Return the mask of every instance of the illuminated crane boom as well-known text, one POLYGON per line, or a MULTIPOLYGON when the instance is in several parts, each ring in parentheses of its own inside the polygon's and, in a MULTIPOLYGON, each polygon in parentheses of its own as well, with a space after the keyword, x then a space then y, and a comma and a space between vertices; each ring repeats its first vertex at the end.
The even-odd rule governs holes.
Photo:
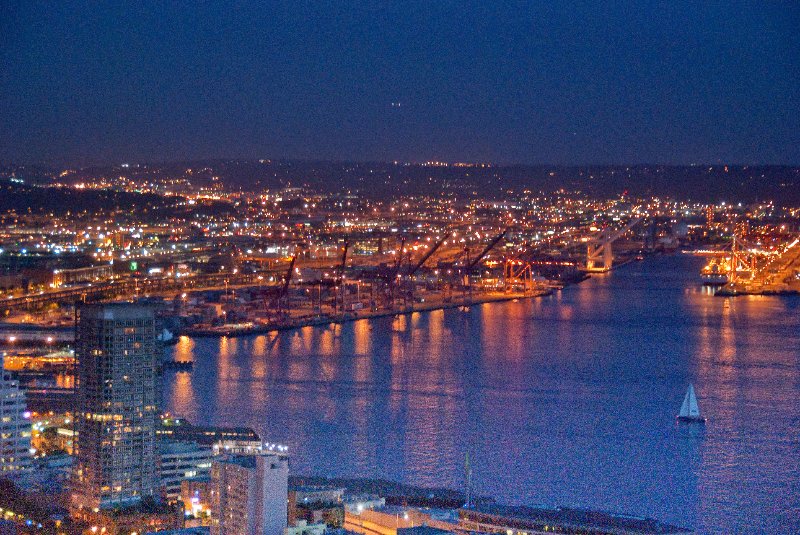
POLYGON ((489 243, 476 258, 469 262, 469 263, 465 268, 465 272, 468 276, 474 268, 496 245, 506 235, 510 228, 506 228, 489 243))
MULTIPOLYGON (((349 241, 346 237, 343 244, 341 260, 338 270, 338 284, 340 288, 341 296, 341 301, 342 311, 344 311, 346 294, 345 287, 345 273, 348 249, 349 249, 349 241)), ((334 300, 335 308, 338 309, 339 297, 335 295, 334 300)))
POLYGON ((446 240, 450 237, 451 233, 447 233, 446 235, 434 244, 410 270, 408 274, 409 277, 412 277, 436 251, 443 245, 446 240))
POLYGON ((339 278, 342 279, 344 278, 344 273, 346 266, 347 255, 349 247, 349 241, 346 237, 343 244, 341 260, 339 267, 339 278))
POLYGON ((287 294, 289 287, 291 281, 293 276, 294 268, 297 257, 296 251, 292 256, 286 273, 284 279, 279 295, 281 299, 287 294))
POLYGON ((284 314, 286 310, 286 303, 289 287, 294 274, 295 263, 299 254, 302 250, 302 246, 297 246, 294 253, 291 257, 288 268, 284 276, 283 284, 280 288, 277 298, 275 302, 277 305, 277 309, 280 314, 284 314))
POLYGON ((388 280, 390 284, 394 284, 395 280, 397 277, 402 264, 403 256, 405 249, 406 238, 402 237, 398 248, 395 260, 394 266, 391 272, 391 275, 388 280))

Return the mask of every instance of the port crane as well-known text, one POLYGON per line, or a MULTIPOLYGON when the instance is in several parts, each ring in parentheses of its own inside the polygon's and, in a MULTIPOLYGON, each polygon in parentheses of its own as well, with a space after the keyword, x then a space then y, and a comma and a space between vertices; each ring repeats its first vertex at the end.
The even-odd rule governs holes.
MULTIPOLYGON (((800 265, 800 247, 797 247, 800 242, 800 238, 795 238, 765 262, 763 266, 756 268, 754 260, 751 265, 753 266, 752 278, 761 281, 763 285, 780 285, 791 282, 792 277, 796 274, 800 265)), ((739 251, 732 247, 732 255, 738 252, 741 256, 742 242, 743 241, 739 240, 739 251)), ((734 278, 728 277, 732 282, 738 282, 733 272, 734 278)), ((734 235, 734 244, 738 243, 734 235)))
POLYGON ((770 257, 765 258, 763 252, 759 252, 760 247, 747 243, 735 232, 733 237, 727 262, 727 285, 718 295, 729 295, 741 292, 748 293, 763 293, 778 292, 796 289, 800 271, 800 238, 796 237, 770 257))
POLYGON ((509 232, 510 228, 505 228, 501 233, 494 237, 476 257, 471 260, 467 259, 467 263, 464 269, 465 274, 468 278, 472 271, 480 262, 505 236, 509 232))
POLYGON ((613 232, 608 228, 603 230, 599 239, 590 242, 587 247, 587 251, 586 270, 592 272, 604 272, 611 269, 613 262, 612 242, 614 242, 638 224, 644 218, 640 217, 636 217, 619 229, 613 232), (596 265, 602 261, 602 268, 596 265))
POLYGON ((755 279, 758 270, 754 255, 748 254, 743 240, 734 233, 732 238, 730 258, 728 273, 728 280, 731 284, 755 279))
POLYGON ((419 259, 415 265, 411 267, 407 275, 410 278, 414 276, 414 275, 425 263, 445 242, 451 235, 452 233, 448 232, 444 237, 439 240, 419 259))
POLYGON ((413 278, 416 273, 425 263, 429 259, 433 256, 436 252, 446 241, 452 234, 452 232, 448 232, 440 239, 427 251, 423 255, 414 265, 410 267, 406 276, 411 285, 410 290, 412 306, 414 301, 414 280, 413 278))
POLYGON ((406 237, 402 236, 396 254, 394 266, 392 272, 392 276, 390 280, 394 280, 397 276, 399 272, 403 260, 403 256, 406 252, 405 249, 406 237))
POLYGON ((507 227, 503 231, 493 238, 475 258, 470 260, 468 255, 468 251, 465 247, 465 251, 467 255, 466 262, 463 273, 464 281, 464 288, 469 292, 471 301, 472 290, 471 279, 471 274, 474 269, 483 259, 506 235, 511 230, 507 227))
POLYGON ((279 317, 285 317, 288 312, 288 291, 294 273, 295 265, 299 252, 299 246, 290 258, 289 265, 284 275, 282 284, 274 301, 275 305, 273 308, 276 309, 279 317))
POLYGON ((394 263, 386 276, 387 292, 385 296, 386 298, 386 309, 394 309, 397 283, 405 252, 406 237, 404 235, 400 240, 398 247, 395 253, 394 263))
POLYGON ((546 235, 534 243, 528 240, 521 244, 505 258, 504 267, 504 279, 506 292, 521 288, 524 292, 535 288, 534 279, 537 269, 533 266, 551 263, 558 263, 562 265, 577 264, 570 256, 570 260, 553 260, 554 255, 558 257, 570 251, 575 246, 557 247, 557 243, 575 239, 575 234, 580 231, 576 229, 564 229, 555 231, 550 235, 546 235))
POLYGON ((506 259, 504 267, 504 278, 506 291, 512 291, 516 288, 521 288, 525 293, 532 289, 534 284, 533 280, 533 270, 530 263, 519 259, 506 259))
MULTIPOLYGON (((344 312, 346 306, 345 303, 346 296, 345 283, 345 273, 347 257, 350 244, 348 238, 345 238, 343 243, 341 259, 338 269, 337 286, 339 287, 341 294, 341 304, 342 312, 344 312)), ((339 298, 335 296, 334 299, 334 303, 335 309, 338 308, 339 298)))

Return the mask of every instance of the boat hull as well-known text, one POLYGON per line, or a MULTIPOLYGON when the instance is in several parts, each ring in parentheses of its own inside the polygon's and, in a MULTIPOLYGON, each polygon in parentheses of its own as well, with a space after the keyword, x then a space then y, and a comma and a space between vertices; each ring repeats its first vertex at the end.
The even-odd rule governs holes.
POLYGON ((724 286, 728 281, 728 276, 723 274, 708 274, 704 273, 700 275, 702 279, 702 284, 706 286, 724 286))
POLYGON ((681 423, 685 423, 706 424, 706 418, 699 416, 695 417, 687 416, 677 416, 676 418, 677 422, 681 423))

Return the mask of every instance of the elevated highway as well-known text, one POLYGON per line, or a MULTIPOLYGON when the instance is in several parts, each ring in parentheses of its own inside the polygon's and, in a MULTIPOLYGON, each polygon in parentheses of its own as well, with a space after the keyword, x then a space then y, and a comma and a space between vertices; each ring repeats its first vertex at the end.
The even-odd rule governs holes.
POLYGON ((0 311, 10 311, 32 310, 51 304, 73 304, 77 302, 90 302, 108 299, 123 298, 212 288, 219 287, 231 287, 264 284, 268 284, 270 276, 276 276, 283 271, 277 268, 256 273, 219 273, 181 277, 135 278, 116 280, 84 286, 47 291, 34 294, 29 294, 0 301, 0 311))

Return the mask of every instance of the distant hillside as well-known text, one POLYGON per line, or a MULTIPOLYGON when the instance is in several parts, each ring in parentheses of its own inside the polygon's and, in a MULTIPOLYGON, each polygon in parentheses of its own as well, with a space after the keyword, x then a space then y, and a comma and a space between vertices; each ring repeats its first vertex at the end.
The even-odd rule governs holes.
MULTIPOLYGON (((256 191, 292 186, 306 186, 315 191, 359 193, 366 196, 383 198, 406 194, 477 193, 485 197, 502 198, 509 189, 519 192, 523 189, 551 192, 561 189, 579 190, 601 198, 615 197, 626 191, 631 195, 645 197, 654 196, 701 202, 717 203, 721 201, 746 203, 768 200, 800 207, 800 168, 781 166, 672 166, 650 165, 622 166, 540 166, 442 167, 413 164, 273 160, 253 161, 226 160, 194 162, 156 166, 169 177, 186 176, 186 169, 192 169, 191 181, 196 185, 215 176, 229 188, 256 191)), ((155 166, 147 166, 147 177, 153 177, 155 166)), ((101 171, 93 168, 93 175, 101 171)))
POLYGON ((223 202, 212 202, 190 206, 181 205, 184 199, 180 197, 166 197, 155 194, 145 194, 124 192, 107 189, 103 190, 86 190, 69 188, 30 186, 9 181, 0 181, 0 213, 15 212, 19 214, 35 214, 61 216, 86 214, 109 213, 120 211, 141 213, 148 212, 155 218, 184 217, 191 217, 196 214, 211 215, 233 210, 233 206, 223 202))
POLYGON ((133 210, 150 209, 174 204, 176 200, 162 197, 158 195, 130 193, 107 190, 80 190, 69 188, 27 186, 6 181, 0 183, 0 211, 5 212, 14 210, 18 213, 40 213, 57 215, 104 212, 122 209, 133 210))
MULTIPOLYGON (((70 171, 67 180, 76 182, 123 177, 136 183, 159 181, 182 185, 192 189, 224 184, 227 189, 249 191, 273 190, 289 186, 305 186, 314 191, 332 193, 351 192, 373 197, 383 198, 406 194, 476 194, 486 197, 502 198, 509 189, 517 192, 527 189, 537 192, 551 192, 561 189, 582 191, 599 198, 615 197, 626 191, 633 196, 646 197, 654 196, 707 203, 773 201, 786 205, 800 206, 800 168, 783 166, 726 166, 722 165, 684 166, 645 165, 625 166, 497 166, 483 167, 432 166, 419 164, 272 160, 209 160, 201 161, 83 168, 70 171)), ((46 171, 39 169, 6 167, 0 168, 0 176, 16 176, 39 182, 46 180, 46 171)), ((51 177, 58 176, 59 170, 52 170, 51 177)), ((140 198, 138 202, 155 202, 140 198)))

